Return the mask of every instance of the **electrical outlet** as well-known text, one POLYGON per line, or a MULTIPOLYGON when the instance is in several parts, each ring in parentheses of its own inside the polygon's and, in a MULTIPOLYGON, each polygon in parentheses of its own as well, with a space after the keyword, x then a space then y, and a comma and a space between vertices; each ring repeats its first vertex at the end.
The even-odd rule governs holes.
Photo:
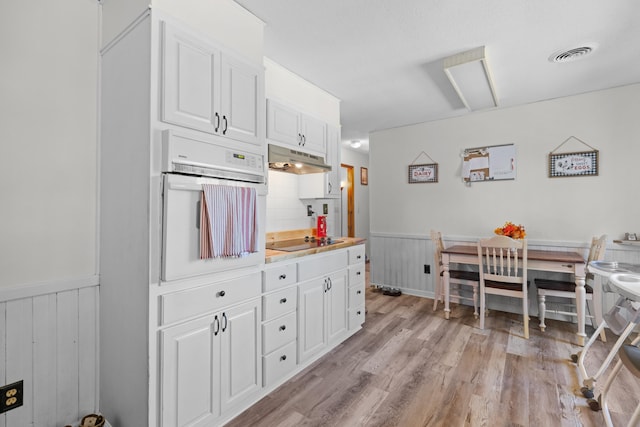
POLYGON ((312 205, 307 205, 307 216, 312 216, 313 214, 314 213, 312 209, 312 205))
POLYGON ((425 264, 424 267, 424 273, 426 274, 430 274, 430 265, 425 264))
POLYGON ((329 213, 328 210, 328 204, 323 204, 323 214, 326 215, 329 213))
POLYGON ((3 413, 23 405, 23 380, 22 380, 0 387, 0 413, 3 413))

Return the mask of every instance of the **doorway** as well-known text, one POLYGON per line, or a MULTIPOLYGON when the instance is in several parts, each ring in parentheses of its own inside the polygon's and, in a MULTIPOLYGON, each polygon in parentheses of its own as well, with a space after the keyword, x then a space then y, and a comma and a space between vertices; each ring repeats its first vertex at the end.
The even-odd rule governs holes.
POLYGON ((341 164, 341 178, 340 182, 341 194, 341 235, 348 237, 355 237, 354 200, 354 167, 351 165, 341 164))

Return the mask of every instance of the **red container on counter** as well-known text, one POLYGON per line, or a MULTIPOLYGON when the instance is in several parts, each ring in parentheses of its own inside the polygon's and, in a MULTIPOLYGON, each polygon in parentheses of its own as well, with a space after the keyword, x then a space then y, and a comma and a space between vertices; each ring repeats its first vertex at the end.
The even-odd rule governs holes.
POLYGON ((317 237, 326 237, 327 235, 327 229, 326 216, 317 215, 317 228, 316 233, 317 237))

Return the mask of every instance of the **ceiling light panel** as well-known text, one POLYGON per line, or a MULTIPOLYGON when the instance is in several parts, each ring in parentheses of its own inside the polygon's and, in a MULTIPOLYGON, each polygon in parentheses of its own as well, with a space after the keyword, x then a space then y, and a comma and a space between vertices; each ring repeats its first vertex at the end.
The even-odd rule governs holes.
POLYGON ((485 47, 483 46, 445 58, 443 62, 444 71, 466 108, 472 111, 495 107, 498 105, 497 97, 485 53, 485 47))

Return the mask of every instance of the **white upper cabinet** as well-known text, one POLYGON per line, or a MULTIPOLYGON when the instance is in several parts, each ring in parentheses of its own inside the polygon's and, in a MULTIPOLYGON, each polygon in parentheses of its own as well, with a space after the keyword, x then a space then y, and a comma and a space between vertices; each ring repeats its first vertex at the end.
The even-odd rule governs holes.
POLYGON ((313 151, 318 153, 322 153, 324 158, 326 155, 327 126, 325 122, 319 120, 301 113, 301 120, 300 118, 301 128, 300 132, 302 140, 302 146, 304 149, 313 151))
POLYGON ((263 144, 264 90, 264 73, 262 69, 251 65, 223 52, 208 41, 181 30, 163 21, 162 43, 163 53, 161 110, 163 121, 240 141, 258 145, 263 144))
POLYGON ((269 99, 267 102, 267 138, 283 143, 306 152, 319 155, 326 159, 327 123, 314 118, 298 111, 294 108, 276 101, 269 99))
POLYGON ((340 198, 340 177, 341 163, 340 140, 340 131, 338 128, 328 127, 327 150, 327 163, 331 165, 332 169, 331 171, 327 173, 325 189, 326 195, 329 198, 340 198))
POLYGON ((339 129, 334 127, 328 126, 327 150, 326 157, 326 163, 330 165, 332 169, 330 172, 301 175, 299 177, 299 198, 304 199, 323 199, 340 198, 340 145, 339 129))

